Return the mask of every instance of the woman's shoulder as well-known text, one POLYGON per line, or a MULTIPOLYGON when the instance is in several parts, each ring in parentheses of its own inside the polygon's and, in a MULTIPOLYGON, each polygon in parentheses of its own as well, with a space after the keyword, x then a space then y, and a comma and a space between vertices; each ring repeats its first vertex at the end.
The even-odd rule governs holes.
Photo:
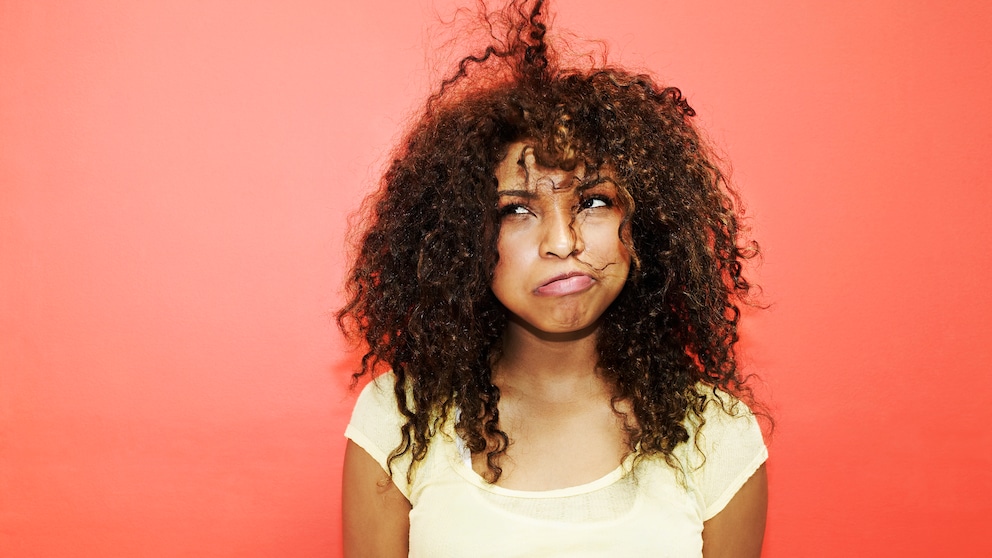
MULTIPOLYGON (((397 388, 398 377, 391 371, 374 377, 362 388, 355 403, 350 422, 346 431, 346 436, 356 441, 351 434, 357 432, 375 440, 377 446, 388 448, 388 453, 399 447, 403 439, 403 430, 408 421, 405 412, 416 413, 417 409, 409 385, 405 388, 397 388), (401 411, 398 402, 398 397, 405 397, 405 411, 401 411)), ((449 419, 444 419, 443 423, 448 426, 449 419)))
POLYGON ((353 421, 355 414, 369 412, 379 414, 392 412, 398 415, 400 414, 397 406, 395 388, 397 380, 393 372, 387 372, 369 380, 359 393, 353 413, 353 421))
POLYGON ((751 448, 764 447, 761 429, 755 414, 745 401, 724 389, 704 383, 698 383, 695 388, 700 398, 698 413, 690 411, 686 416, 685 425, 696 447, 706 454, 710 451, 723 451, 731 445, 739 445, 751 448))
POLYGON ((385 373, 371 380, 362 388, 355 403, 350 420, 344 435, 359 445, 386 469, 389 454, 402 443, 402 427, 406 422, 397 405, 395 392, 396 378, 392 373, 385 373))
POLYGON ((755 416, 748 404, 735 394, 716 386, 699 381, 694 387, 701 401, 701 415, 706 420, 743 420, 754 419, 755 416))

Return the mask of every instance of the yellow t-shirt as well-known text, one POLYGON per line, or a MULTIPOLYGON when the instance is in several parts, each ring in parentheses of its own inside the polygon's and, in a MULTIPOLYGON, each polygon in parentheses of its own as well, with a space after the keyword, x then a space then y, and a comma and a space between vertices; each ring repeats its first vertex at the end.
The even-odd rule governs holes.
MULTIPOLYGON (((410 558, 495 558, 560 556, 572 558, 642 557, 702 557, 702 523, 720 511, 767 458, 767 450, 754 417, 741 402, 735 416, 728 415, 716 402, 706 405, 702 430, 687 419, 690 436, 697 436, 702 456, 691 440, 675 450, 684 472, 682 477, 660 457, 629 458, 614 471, 595 481, 574 487, 545 491, 511 490, 489 484, 472 469, 467 452, 454 431, 454 420, 449 419, 432 441, 425 459, 416 465, 410 484, 405 477, 411 460, 408 455, 393 461, 392 480, 410 502, 410 558)), ((387 373, 366 386, 360 395, 345 434, 385 468, 388 455, 398 446, 403 419, 397 410, 393 390, 395 376, 387 373)))

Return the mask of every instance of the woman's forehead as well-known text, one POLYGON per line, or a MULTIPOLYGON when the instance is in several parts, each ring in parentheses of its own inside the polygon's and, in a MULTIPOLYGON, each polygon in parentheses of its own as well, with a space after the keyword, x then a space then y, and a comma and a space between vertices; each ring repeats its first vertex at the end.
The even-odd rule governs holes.
POLYGON ((586 176, 586 167, 585 162, 580 160, 572 169, 566 170, 555 167, 545 167, 538 162, 535 146, 528 142, 516 142, 508 146, 507 153, 497 166, 495 172, 499 184, 498 190, 532 191, 543 189, 554 191, 570 189, 582 183, 586 176))
POLYGON ((534 194, 540 191, 555 193, 570 191, 581 192, 601 184, 611 184, 618 187, 613 166, 608 162, 601 164, 592 163, 586 158, 575 158, 570 168, 550 167, 541 165, 533 142, 520 141, 510 144, 507 148, 505 157, 496 165, 495 173, 498 183, 497 191, 516 194, 534 194))

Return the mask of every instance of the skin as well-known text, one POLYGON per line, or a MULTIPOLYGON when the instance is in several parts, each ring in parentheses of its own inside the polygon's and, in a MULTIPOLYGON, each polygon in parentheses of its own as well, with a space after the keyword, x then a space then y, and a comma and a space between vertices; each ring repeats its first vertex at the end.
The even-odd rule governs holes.
MULTIPOLYGON (((591 482, 614 470, 628 451, 621 421, 610 406, 611 389, 597 373, 596 331, 599 319, 623 288, 630 268, 630 257, 618 234, 624 215, 617 203, 617 188, 608 175, 590 176, 581 164, 571 171, 538 166, 531 146, 515 142, 495 171, 499 186, 500 234, 497 243, 499 257, 491 289, 510 314, 503 336, 503 355, 494 368, 493 381, 501 390, 500 411, 501 428, 514 440, 499 465, 504 469, 497 485, 517 490, 548 490, 591 482)), ((473 464, 477 473, 487 473, 484 456, 476 455, 473 464)))
POLYGON ((342 493, 344 555, 348 558, 404 558, 408 556, 409 522, 410 504, 378 463, 360 447, 349 439, 345 452, 342 493))
POLYGON ((622 290, 629 271, 630 257, 618 234, 624 214, 617 203, 617 188, 608 176, 588 177, 582 164, 572 171, 545 168, 537 165, 532 147, 522 142, 510 145, 507 155, 495 170, 499 185, 500 234, 497 243, 499 261, 494 271, 492 291, 508 311, 515 328, 504 335, 517 335, 516 327, 528 329, 536 335, 549 340, 576 341, 593 337, 598 319, 622 290))
MULTIPOLYGON (((491 290, 510 313, 503 339, 503 354, 493 369, 493 382, 500 388, 500 426, 513 442, 499 463, 504 470, 496 485, 517 490, 550 490, 592 482, 614 470, 631 450, 626 441, 622 404, 620 416, 611 408, 612 387, 597 373, 596 333, 600 317, 621 291, 630 269, 630 257, 620 238, 623 213, 617 202, 617 192, 608 172, 589 177, 581 164, 571 171, 540 167, 526 143, 514 143, 497 169, 501 229, 497 244, 499 255, 491 290)), ((343 495, 345 557, 405 557, 408 553, 410 504, 366 451, 349 441, 345 457, 343 495)), ((760 557, 767 503, 767 481, 763 465, 721 512, 703 524, 703 558, 760 557)), ((473 455, 473 469, 484 477, 488 470, 483 454, 473 455)))

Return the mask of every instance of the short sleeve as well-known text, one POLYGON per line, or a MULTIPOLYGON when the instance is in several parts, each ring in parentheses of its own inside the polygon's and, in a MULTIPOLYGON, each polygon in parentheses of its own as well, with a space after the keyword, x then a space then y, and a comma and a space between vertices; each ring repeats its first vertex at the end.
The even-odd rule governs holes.
MULTIPOLYGON (((351 419, 345 431, 345 436, 367 452, 385 470, 389 470, 387 464, 389 456, 399 445, 402 440, 401 428, 405 422, 397 408, 394 390, 395 376, 390 373, 378 377, 363 388, 356 402, 351 419)), ((408 499, 410 495, 406 475, 410 461, 408 453, 392 462, 392 478, 394 483, 408 499)))
POLYGON ((705 423, 696 432, 696 441, 700 452, 691 451, 694 455, 689 472, 701 501, 704 521, 713 517, 725 507, 737 492, 767 459, 768 454, 759 425, 750 409, 742 402, 737 401, 732 407, 728 404, 735 399, 725 393, 719 393, 727 404, 729 413, 711 394, 703 413, 705 423))

